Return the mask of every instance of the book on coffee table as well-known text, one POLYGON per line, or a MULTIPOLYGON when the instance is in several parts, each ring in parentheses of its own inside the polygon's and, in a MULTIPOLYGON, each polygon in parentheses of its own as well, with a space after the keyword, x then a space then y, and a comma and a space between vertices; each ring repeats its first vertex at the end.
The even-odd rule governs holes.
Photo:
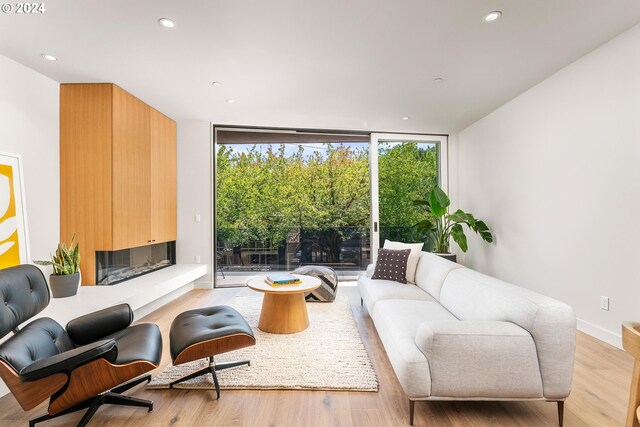
POLYGON ((285 274, 280 274, 268 275, 265 280, 266 283, 272 286, 300 285, 302 282, 300 279, 288 273, 283 273, 285 274))

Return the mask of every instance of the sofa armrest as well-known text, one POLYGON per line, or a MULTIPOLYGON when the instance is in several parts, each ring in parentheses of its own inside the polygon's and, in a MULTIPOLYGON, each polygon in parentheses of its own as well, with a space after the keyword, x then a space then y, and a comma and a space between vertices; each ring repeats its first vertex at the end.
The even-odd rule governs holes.
POLYGON ((367 266, 366 273, 366 277, 371 278, 374 272, 375 268, 375 264, 370 264, 367 266))
POLYGON ((114 306, 79 317, 70 321, 66 326, 66 330, 73 342, 77 345, 85 345, 101 339, 126 328, 133 322, 133 312, 127 303, 114 306))
POLYGON ((104 358, 111 362, 115 360, 117 356, 117 349, 115 340, 104 340, 76 348, 35 362, 22 369, 19 373, 22 382, 34 381, 60 372, 70 372, 77 367, 81 366, 100 358, 104 358))
POLYGON ((498 398, 542 398, 542 383, 535 344, 529 332, 511 322, 493 321, 426 321, 419 325, 415 338, 415 344, 428 360, 432 379, 432 396, 475 398, 485 397, 498 398))

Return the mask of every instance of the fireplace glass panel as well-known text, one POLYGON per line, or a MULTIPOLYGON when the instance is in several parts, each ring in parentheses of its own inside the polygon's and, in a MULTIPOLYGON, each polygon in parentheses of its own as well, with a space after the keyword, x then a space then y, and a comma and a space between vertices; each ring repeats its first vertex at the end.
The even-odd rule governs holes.
POLYGON ((111 285, 176 264, 175 249, 175 241, 170 242, 160 243, 146 246, 120 250, 116 251, 96 251, 96 285, 111 285))

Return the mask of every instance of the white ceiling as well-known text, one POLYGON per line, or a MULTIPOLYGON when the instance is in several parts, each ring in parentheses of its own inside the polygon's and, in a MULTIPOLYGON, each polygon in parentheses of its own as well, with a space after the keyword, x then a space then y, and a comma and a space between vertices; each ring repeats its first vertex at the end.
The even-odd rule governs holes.
POLYGON ((220 124, 449 133, 460 130, 593 49, 640 21, 640 1, 636 0, 212 0, 110 0, 45 0, 46 12, 41 15, 0 14, 0 53, 61 82, 114 82, 176 120, 205 120, 220 124), (482 17, 494 9, 503 11, 503 18, 487 25, 482 17), (156 21, 162 17, 174 19, 177 25, 172 31, 161 27, 156 21), (47 52, 60 58, 55 63, 43 60, 39 54, 47 52), (219 88, 211 87, 212 80, 225 83, 219 88), (444 83, 433 83, 435 77, 444 77, 444 83), (237 99, 233 105, 224 101, 229 98, 237 99))

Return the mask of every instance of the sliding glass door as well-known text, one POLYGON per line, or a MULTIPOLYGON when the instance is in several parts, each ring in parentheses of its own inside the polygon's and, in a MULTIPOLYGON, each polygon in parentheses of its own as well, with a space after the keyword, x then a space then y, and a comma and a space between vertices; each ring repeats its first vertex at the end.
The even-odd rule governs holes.
POLYGON ((372 246, 372 262, 375 262, 378 248, 384 244, 385 239, 406 242, 423 242, 423 236, 418 235, 413 226, 426 215, 425 210, 413 204, 414 200, 425 199, 427 194, 435 185, 439 185, 444 191, 448 191, 447 178, 447 136, 372 133, 370 150, 372 210, 371 214, 372 246))
POLYGON ((409 242, 423 241, 412 226, 425 216, 424 210, 414 205, 413 200, 424 199, 432 187, 438 184, 447 192, 446 167, 446 136, 388 134, 360 135, 226 128, 216 128, 215 132, 214 155, 214 198, 215 286, 243 286, 248 277, 276 271, 291 271, 303 265, 322 265, 334 268, 342 280, 354 280, 375 258, 378 249, 385 239, 409 242))

